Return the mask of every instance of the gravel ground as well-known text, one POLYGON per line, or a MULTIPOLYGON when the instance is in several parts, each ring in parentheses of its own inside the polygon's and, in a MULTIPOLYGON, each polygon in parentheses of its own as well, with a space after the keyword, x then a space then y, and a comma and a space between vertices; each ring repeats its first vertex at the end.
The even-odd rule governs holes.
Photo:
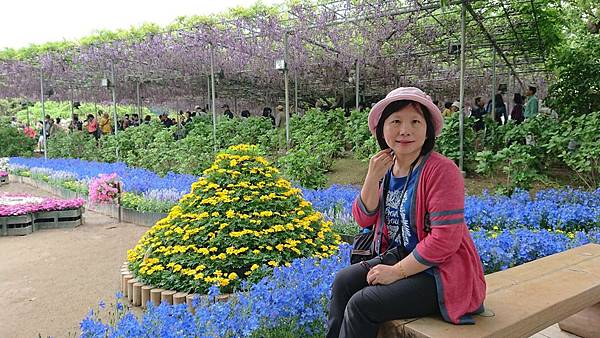
MULTIPOLYGON (((74 229, 61 229, 43 230, 24 236, 14 236, 0 237, 0 338, 23 337, 66 337, 79 335, 79 324, 91 308, 96 309, 100 300, 110 303, 114 301, 114 293, 119 290, 119 270, 126 257, 127 250, 133 247, 148 227, 125 223, 119 223, 116 219, 86 210, 84 224, 74 229)), ((37 196, 51 196, 53 195, 24 184, 10 183, 0 187, 0 192, 25 193, 37 196)))

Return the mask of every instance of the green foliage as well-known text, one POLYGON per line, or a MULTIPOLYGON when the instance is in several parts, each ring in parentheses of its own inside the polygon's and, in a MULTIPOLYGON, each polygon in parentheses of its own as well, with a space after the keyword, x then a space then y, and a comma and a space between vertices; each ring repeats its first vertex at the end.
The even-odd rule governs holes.
POLYGON ((23 156, 31 156, 36 144, 35 140, 26 136, 22 131, 8 124, 0 123, 0 138, 1 142, 0 151, 0 157, 23 156))
POLYGON ((280 158, 277 165, 284 171, 285 175, 302 186, 308 188, 317 188, 324 187, 327 182, 327 178, 325 175, 329 168, 323 160, 331 161, 327 154, 327 144, 315 145, 315 149, 304 146, 299 146, 288 152, 288 154, 280 158))
POLYGON ((93 161, 97 161, 103 159, 99 155, 96 141, 94 137, 83 131, 70 132, 62 131, 58 131, 54 136, 47 139, 47 148, 48 156, 52 158, 78 158, 93 161))
POLYGON ((318 109, 313 109, 306 112, 303 118, 293 117, 290 124, 293 147, 287 154, 279 159, 278 164, 283 170, 286 176, 301 185, 308 188, 322 188, 327 182, 326 174, 331 168, 334 158, 339 156, 344 148, 344 111, 340 109, 324 112, 318 109))
MULTIPOLYGON (((458 163, 460 156, 460 144, 459 131, 460 125, 459 114, 454 114, 449 118, 445 118, 444 127, 441 134, 436 140, 436 150, 440 153, 458 163)), ((473 119, 469 118, 465 118, 463 127, 464 137, 463 149, 464 153, 464 169, 469 172, 472 168, 475 155, 474 143, 475 139, 475 133, 473 127, 473 119)))
POLYGON ((346 125, 345 132, 345 139, 350 145, 356 159, 367 161, 380 149, 375 139, 370 132, 368 126, 368 118, 369 110, 358 111, 354 109, 351 113, 346 125))
POLYGON ((554 154, 559 158, 573 170, 584 184, 591 188, 597 188, 600 184, 600 112, 595 112, 590 114, 579 116, 572 116, 561 123, 561 132, 553 135, 548 142, 547 147, 548 153, 554 154))
POLYGON ((584 34, 572 36, 570 42, 558 49, 552 61, 552 67, 557 77, 550 87, 545 102, 550 107, 557 111, 561 117, 584 115, 596 111, 600 111, 600 57, 600 36, 596 34, 584 34))
MULTIPOLYGON (((224 119, 220 120, 217 126, 217 142, 218 148, 223 149, 236 144, 253 144, 257 145, 262 149, 266 151, 272 151, 277 149, 277 137, 276 130, 273 129, 270 119, 260 117, 240 118, 237 117, 232 119, 224 119)), ((212 124, 210 127, 212 133, 212 124)), ((209 120, 205 120, 211 123, 209 120)))
POLYGON ((173 203, 169 201, 156 200, 152 199, 147 199, 142 196, 132 193, 126 192, 121 195, 121 205, 125 208, 131 209, 143 212, 151 212, 166 213, 170 210, 173 205, 173 203))
POLYGON ((506 183, 498 188, 496 192, 510 195, 517 188, 529 190, 535 181, 542 181, 546 178, 537 169, 539 166, 539 158, 533 155, 535 146, 515 143, 507 147, 502 149, 496 153, 488 150, 477 153, 476 157, 477 165, 476 170, 478 173, 492 176, 499 171, 506 175, 506 183))
POLYGON ((344 138, 345 126, 344 113, 343 109, 340 108, 324 112, 319 109, 307 110, 302 118, 295 116, 290 120, 291 137, 293 145, 306 144, 328 143, 333 145, 334 151, 332 156, 339 156, 344 149, 345 143, 344 138))

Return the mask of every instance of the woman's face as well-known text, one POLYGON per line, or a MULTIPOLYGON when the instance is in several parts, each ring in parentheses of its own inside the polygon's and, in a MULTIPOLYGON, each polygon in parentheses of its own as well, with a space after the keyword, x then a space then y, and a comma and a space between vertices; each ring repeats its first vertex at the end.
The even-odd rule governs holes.
POLYGON ((384 139, 397 156, 415 155, 420 153, 426 138, 426 131, 427 129, 426 122, 422 114, 411 104, 390 115, 384 122, 383 133, 384 139))

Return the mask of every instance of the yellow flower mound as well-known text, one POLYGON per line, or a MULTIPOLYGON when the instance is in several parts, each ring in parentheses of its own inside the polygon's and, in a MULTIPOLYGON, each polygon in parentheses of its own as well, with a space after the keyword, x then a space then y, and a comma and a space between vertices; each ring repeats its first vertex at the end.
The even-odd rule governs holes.
POLYGON ((128 252, 129 267, 137 279, 154 286, 189 292, 206 293, 211 285, 219 285, 222 292, 231 292, 239 288, 243 280, 257 282, 274 267, 289 264, 293 259, 312 256, 321 258, 331 256, 337 249, 341 238, 331 230, 332 224, 312 208, 311 203, 303 199, 300 190, 291 186, 290 182, 280 177, 278 169, 269 165, 256 146, 238 144, 218 154, 212 166, 204 171, 204 176, 191 185, 191 193, 184 195, 168 215, 144 234, 136 246, 128 252))

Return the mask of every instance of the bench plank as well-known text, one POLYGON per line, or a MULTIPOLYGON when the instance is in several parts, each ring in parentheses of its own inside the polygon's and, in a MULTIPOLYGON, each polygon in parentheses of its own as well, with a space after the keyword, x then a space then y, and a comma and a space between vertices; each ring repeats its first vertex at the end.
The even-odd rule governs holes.
POLYGON ((528 337, 559 321, 588 307, 600 302, 600 244, 590 244, 576 248, 486 276, 488 288, 485 307, 495 313, 494 317, 475 316, 476 325, 452 325, 434 317, 421 318, 404 324, 404 328, 396 328, 395 332, 404 333, 398 337, 424 338, 429 337, 528 337))

